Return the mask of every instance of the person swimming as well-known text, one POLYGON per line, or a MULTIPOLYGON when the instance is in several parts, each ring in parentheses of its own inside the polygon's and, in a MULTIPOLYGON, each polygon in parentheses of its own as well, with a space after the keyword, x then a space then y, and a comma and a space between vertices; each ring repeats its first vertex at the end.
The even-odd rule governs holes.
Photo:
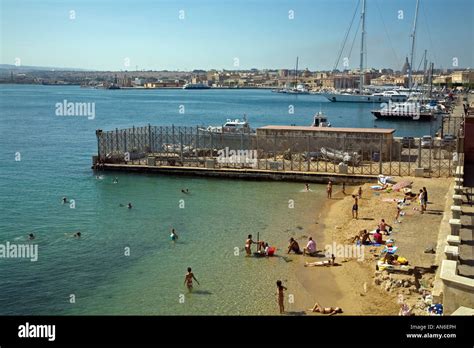
POLYGON ((170 238, 173 242, 177 240, 178 239, 178 235, 176 233, 174 228, 173 228, 170 235, 170 238))
POLYGON ((132 209, 132 204, 129 202, 127 205, 128 210, 129 209, 132 209))
POLYGON ((118 183, 118 179, 116 176, 113 180, 113 184, 117 184, 118 183))
POLYGON ((305 184, 305 191, 308 192, 310 191, 309 184, 305 184))
POLYGON ((189 194, 189 190, 186 188, 187 189, 182 189, 181 192, 187 194, 189 194))
POLYGON ((28 236, 28 240, 34 240, 36 238, 34 234, 32 233, 31 232, 28 236))
POLYGON ((63 197, 62 199, 62 203, 64 204, 68 203, 67 197, 63 197))
POLYGON ((78 240, 81 236, 81 232, 77 232, 73 234, 74 239, 75 238, 78 238, 78 240))

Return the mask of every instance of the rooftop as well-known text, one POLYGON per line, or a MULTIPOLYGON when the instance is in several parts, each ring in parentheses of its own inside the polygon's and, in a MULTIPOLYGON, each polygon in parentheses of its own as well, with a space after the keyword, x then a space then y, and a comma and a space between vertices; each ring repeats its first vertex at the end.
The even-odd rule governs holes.
POLYGON ((301 126, 285 126, 270 125, 266 126, 257 128, 257 130, 279 130, 296 131, 319 132, 317 131, 326 132, 334 132, 357 133, 385 134, 393 134, 395 131, 395 129, 375 128, 356 128, 334 127, 323 127, 301 126))

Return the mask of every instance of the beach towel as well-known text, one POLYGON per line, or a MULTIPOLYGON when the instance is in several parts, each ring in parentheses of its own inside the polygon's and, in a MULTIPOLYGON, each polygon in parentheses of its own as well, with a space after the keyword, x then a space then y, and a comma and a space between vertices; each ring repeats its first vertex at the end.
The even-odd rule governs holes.
POLYGON ((395 191, 399 191, 409 186, 411 186, 412 182, 413 181, 408 181, 404 180, 406 181, 402 181, 394 185, 392 188, 395 191))
POLYGON ((374 185, 370 186, 372 188, 370 189, 377 190, 381 190, 383 187, 379 185, 374 185))
POLYGON ((382 253, 385 253, 386 252, 390 254, 394 254, 398 249, 398 247, 396 246, 388 247, 386 246, 382 251, 382 253))

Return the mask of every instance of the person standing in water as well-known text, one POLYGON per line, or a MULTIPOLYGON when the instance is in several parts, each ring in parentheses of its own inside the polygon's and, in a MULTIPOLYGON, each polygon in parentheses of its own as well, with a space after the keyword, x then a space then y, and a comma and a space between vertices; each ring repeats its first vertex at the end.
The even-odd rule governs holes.
POLYGON ((310 191, 309 184, 305 184, 305 190, 306 192, 310 191))
POLYGON ((258 244, 252 240, 252 236, 253 235, 249 234, 247 239, 245 243, 245 247, 246 255, 249 256, 251 255, 251 245, 254 244, 258 244))
POLYGON ((277 301, 279 306, 280 314, 284 314, 284 290, 287 290, 287 288, 282 285, 282 281, 280 280, 279 279, 276 283, 277 287, 277 301))
POLYGON ((192 271, 191 267, 188 267, 187 270, 188 273, 185 276, 184 284, 185 284, 190 292, 192 291, 193 287, 193 279, 200 285, 199 281, 196 278, 192 272, 192 271))
POLYGON ((330 199, 332 198, 332 182, 330 179, 327 186, 327 198, 330 199))
POLYGON ((174 228, 173 228, 170 235, 170 239, 174 242, 178 239, 178 235, 176 233, 174 228))

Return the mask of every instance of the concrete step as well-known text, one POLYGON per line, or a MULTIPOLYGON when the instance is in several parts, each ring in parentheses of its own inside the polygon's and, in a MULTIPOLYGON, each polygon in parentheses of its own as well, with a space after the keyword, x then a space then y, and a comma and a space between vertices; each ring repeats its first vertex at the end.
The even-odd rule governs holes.
POLYGON ((473 266, 461 265, 458 265, 458 275, 469 278, 474 279, 474 268, 473 266))

